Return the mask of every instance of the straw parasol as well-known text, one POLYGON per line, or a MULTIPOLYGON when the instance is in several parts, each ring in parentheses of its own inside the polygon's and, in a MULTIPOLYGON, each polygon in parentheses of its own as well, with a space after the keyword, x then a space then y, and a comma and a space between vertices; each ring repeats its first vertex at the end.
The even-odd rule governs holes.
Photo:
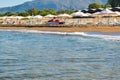
POLYGON ((72 13, 71 16, 76 17, 84 17, 88 16, 88 15, 80 11, 74 13, 72 13))
POLYGON ((72 16, 68 14, 67 14, 63 13, 65 14, 60 14, 56 17, 66 17, 71 18, 72 16))
POLYGON ((120 12, 116 11, 115 13, 119 16, 120 16, 120 12))
POLYGON ((20 16, 4 16, 0 18, 3 19, 21 19, 25 17, 20 16))
POLYGON ((43 17, 48 18, 52 18, 57 16, 50 14, 49 14, 43 17))
POLYGON ((114 12, 110 10, 107 8, 104 9, 100 12, 99 12, 92 14, 92 16, 96 16, 98 18, 98 22, 99 21, 103 22, 100 20, 101 16, 102 18, 106 18, 106 20, 105 19, 104 24, 106 22, 106 24, 110 24, 113 23, 113 17, 117 17, 119 14, 120 16, 119 12, 114 12))
POLYGON ((2 19, 7 19, 7 16, 2 16, 4 17, 0 17, 2 19))
POLYGON ((104 9, 100 12, 95 13, 92 15, 96 15, 97 17, 97 15, 102 16, 118 16, 118 14, 117 13, 110 10, 106 8, 104 9))
POLYGON ((42 19, 44 17, 40 15, 35 15, 37 16, 33 16, 33 18, 42 19))
POLYGON ((34 16, 28 16, 25 18, 34 18, 34 16))

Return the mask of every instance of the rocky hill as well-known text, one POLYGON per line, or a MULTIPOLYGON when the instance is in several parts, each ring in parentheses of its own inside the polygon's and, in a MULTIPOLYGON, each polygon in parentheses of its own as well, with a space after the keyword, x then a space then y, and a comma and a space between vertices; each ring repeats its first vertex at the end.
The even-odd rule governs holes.
POLYGON ((32 0, 34 1, 29 1, 19 5, 11 7, 0 8, 1 13, 2 12, 6 12, 11 11, 13 12, 22 11, 35 7, 34 8, 42 9, 45 8, 49 9, 52 8, 56 10, 65 9, 74 9, 78 10, 79 9, 83 9, 88 7, 89 3, 94 2, 106 3, 108 1, 106 0, 32 0))

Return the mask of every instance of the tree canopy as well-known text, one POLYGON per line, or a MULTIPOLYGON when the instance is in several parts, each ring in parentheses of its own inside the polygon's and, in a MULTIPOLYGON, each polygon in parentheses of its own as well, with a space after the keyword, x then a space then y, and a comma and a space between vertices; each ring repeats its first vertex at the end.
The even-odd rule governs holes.
POLYGON ((102 4, 97 2, 93 2, 89 4, 88 9, 92 9, 105 8, 110 8, 111 6, 111 4, 110 3, 104 4, 102 4))
POLYGON ((68 10, 61 10, 57 11, 53 9, 42 9, 40 10, 36 8, 32 8, 25 11, 21 12, 12 12, 0 13, 0 16, 25 16, 23 17, 28 16, 32 16, 39 15, 44 16, 49 14, 56 15, 66 13, 66 14, 70 14, 76 11, 74 9, 68 10))
POLYGON ((108 0, 108 3, 113 7, 120 7, 120 0, 108 0))
POLYGON ((91 2, 93 3, 90 3, 88 7, 89 9, 93 9, 104 8, 104 5, 96 2, 91 2))

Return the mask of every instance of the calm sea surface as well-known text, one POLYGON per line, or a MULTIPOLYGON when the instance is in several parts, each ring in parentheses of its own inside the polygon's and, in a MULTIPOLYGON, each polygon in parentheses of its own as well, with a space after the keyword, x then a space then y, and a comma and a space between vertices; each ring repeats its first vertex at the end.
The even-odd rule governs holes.
POLYGON ((104 34, 94 33, 96 34, 89 33, 89 36, 85 35, 66 35, 62 34, 62 35, 49 34, 45 34, 28 32, 8 31, 0 31, 0 80, 120 80, 120 43, 119 39, 120 35, 118 32, 116 36, 115 34, 110 37, 111 34, 104 34))

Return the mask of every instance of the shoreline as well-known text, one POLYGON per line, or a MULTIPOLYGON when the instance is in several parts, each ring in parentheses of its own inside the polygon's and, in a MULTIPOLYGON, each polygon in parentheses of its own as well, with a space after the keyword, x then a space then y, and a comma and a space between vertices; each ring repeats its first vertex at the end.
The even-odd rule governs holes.
POLYGON ((4 29, 15 30, 30 30, 45 31, 51 31, 66 32, 120 32, 120 26, 108 25, 90 25, 92 24, 88 25, 90 24, 86 25, 23 25, 25 24, 21 25, 16 24, 18 25, 14 24, 15 25, 8 25, 4 24, 6 25, 0 25, 0 29, 4 29))

